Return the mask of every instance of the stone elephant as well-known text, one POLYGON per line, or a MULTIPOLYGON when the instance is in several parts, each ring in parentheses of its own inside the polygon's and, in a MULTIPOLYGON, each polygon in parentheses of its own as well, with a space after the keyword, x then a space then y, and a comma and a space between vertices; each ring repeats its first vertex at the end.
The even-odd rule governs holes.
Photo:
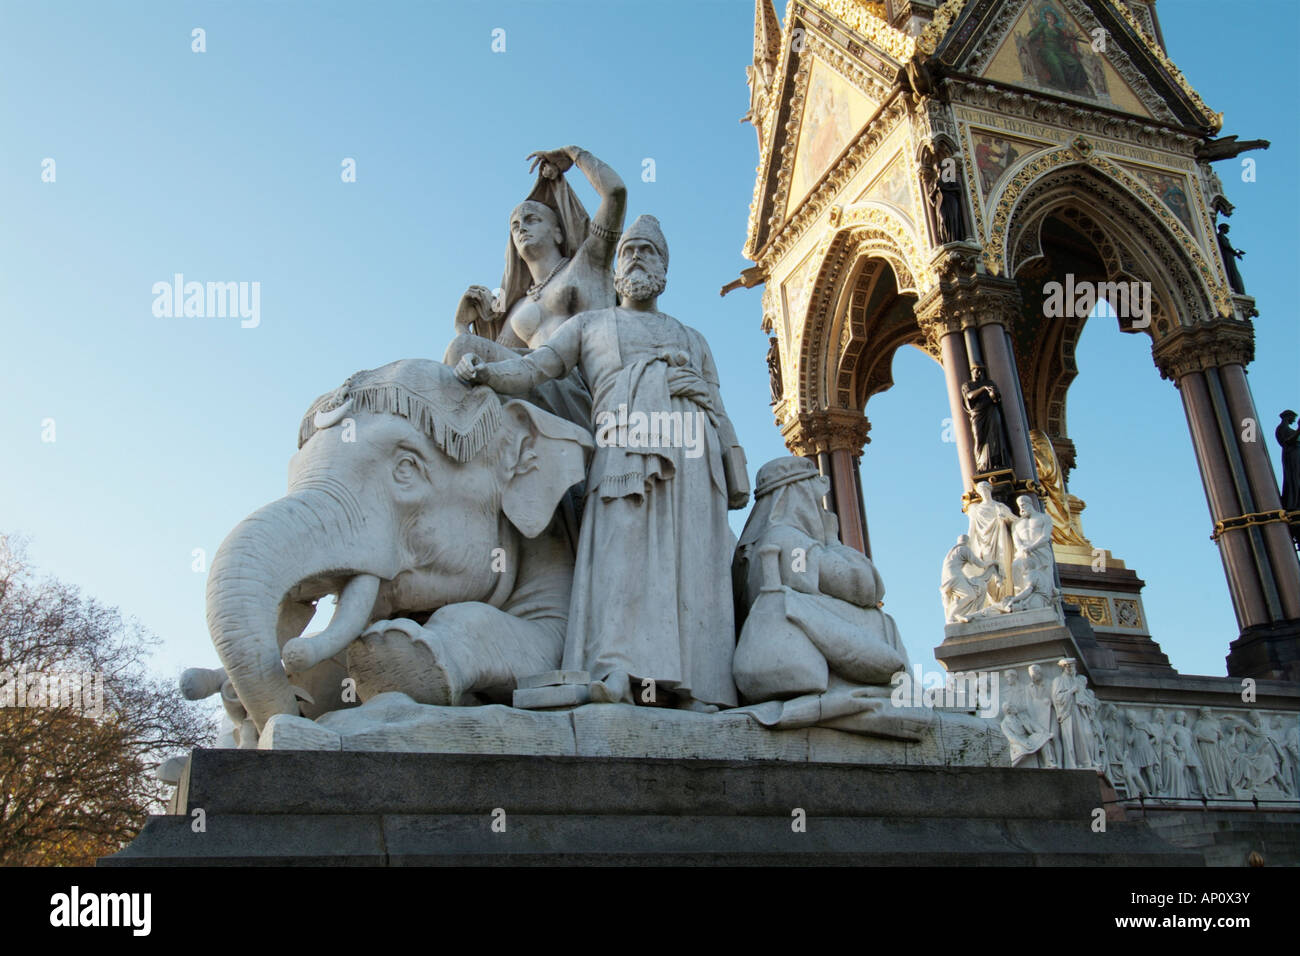
POLYGON ((290 462, 288 494, 251 514, 229 534, 212 561, 207 588, 208 628, 232 687, 259 732, 274 714, 316 716, 384 691, 401 690, 423 703, 450 704, 507 699, 518 678, 560 667, 573 569, 572 546, 554 512, 568 488, 583 480, 593 443, 587 431, 521 400, 503 401, 486 386, 465 386, 441 361, 405 360, 356 374, 312 405, 300 426, 299 449, 290 462), (324 632, 303 635, 319 597, 338 594, 336 611, 324 632))

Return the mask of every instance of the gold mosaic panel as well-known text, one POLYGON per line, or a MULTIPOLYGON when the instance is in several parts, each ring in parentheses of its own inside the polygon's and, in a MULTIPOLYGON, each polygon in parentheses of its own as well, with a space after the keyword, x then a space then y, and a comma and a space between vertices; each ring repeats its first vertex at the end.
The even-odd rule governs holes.
POLYGON ((1071 594, 1066 593, 1063 597, 1064 601, 1078 605, 1084 614, 1093 625, 1112 626, 1113 622, 1108 601, 1105 597, 1071 594))

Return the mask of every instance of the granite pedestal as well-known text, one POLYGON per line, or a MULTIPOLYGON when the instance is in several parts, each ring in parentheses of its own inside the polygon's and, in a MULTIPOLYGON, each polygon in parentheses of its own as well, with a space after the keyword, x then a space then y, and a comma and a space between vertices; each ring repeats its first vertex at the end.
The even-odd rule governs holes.
POLYGON ((1167 844, 1142 822, 1108 821, 1105 832, 1093 832, 1094 811, 1103 800, 1096 774, 1085 771, 1048 771, 966 766, 883 766, 793 762, 421 753, 200 750, 194 751, 178 789, 174 815, 152 817, 135 841, 100 865, 691 865, 1200 865, 1201 855, 1167 844), (194 831, 200 808, 204 829, 194 831))

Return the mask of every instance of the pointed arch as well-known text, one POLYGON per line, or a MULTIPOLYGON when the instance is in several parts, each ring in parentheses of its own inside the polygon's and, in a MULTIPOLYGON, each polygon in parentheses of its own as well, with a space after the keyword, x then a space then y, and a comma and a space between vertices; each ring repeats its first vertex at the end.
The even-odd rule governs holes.
POLYGON ((985 260, 989 268, 1018 280, 1026 308, 1013 337, 1030 424, 1051 436, 1061 452, 1067 451, 1066 394, 1078 371, 1073 355, 1088 316, 1076 316, 1072 307, 1054 319, 1042 314, 1044 283, 1064 280, 1060 263, 1049 263, 1045 249, 1068 235, 1091 252, 1078 280, 1138 287, 1149 282, 1151 312, 1146 322, 1121 315, 1119 326, 1125 332, 1146 332, 1154 346, 1179 329, 1232 313, 1230 294, 1190 233, 1142 183, 1111 162, 1091 153, 1082 137, 1071 148, 1045 151, 1028 158, 1005 184, 995 202, 985 260))
POLYGON ((815 275, 795 359, 800 411, 812 411, 830 408, 861 409, 867 396, 892 384, 888 371, 893 350, 906 341, 922 339, 910 307, 890 311, 889 338, 875 342, 873 316, 868 307, 879 307, 885 298, 892 303, 904 298, 914 303, 923 269, 918 261, 918 242, 911 225, 890 204, 866 200, 831 212, 832 228, 814 255, 815 275), (863 394, 862 374, 869 364, 876 386, 863 394), (883 356, 883 380, 878 367, 883 356))
MULTIPOLYGON (((1035 255, 1035 227, 1056 208, 1072 205, 1088 213, 1109 238, 1109 244, 1124 257, 1125 265, 1151 283, 1172 316, 1185 325, 1232 313, 1231 292, 1220 264, 1207 258, 1198 243, 1143 183, 1117 165, 1095 152, 1089 141, 1079 136, 1071 147, 1045 151, 1030 156, 1005 180, 992 205, 984 256, 986 266, 993 274, 1014 276, 1019 268, 1035 255)), ((1150 333, 1157 342, 1163 333, 1153 325, 1150 333)))

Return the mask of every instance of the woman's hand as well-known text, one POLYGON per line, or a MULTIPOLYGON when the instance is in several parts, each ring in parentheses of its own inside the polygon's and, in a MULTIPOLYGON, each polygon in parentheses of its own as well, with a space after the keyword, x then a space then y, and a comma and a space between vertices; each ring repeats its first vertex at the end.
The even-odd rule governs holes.
POLYGON ((565 147, 554 150, 540 150, 529 154, 528 159, 532 161, 529 170, 530 174, 541 166, 541 175, 547 179, 555 179, 573 166, 571 151, 575 151, 575 147, 565 147))
POLYGON ((471 285, 461 298, 456 311, 454 322, 456 332, 462 334, 471 333, 471 324, 487 322, 493 314, 494 297, 491 291, 480 285, 471 285))

